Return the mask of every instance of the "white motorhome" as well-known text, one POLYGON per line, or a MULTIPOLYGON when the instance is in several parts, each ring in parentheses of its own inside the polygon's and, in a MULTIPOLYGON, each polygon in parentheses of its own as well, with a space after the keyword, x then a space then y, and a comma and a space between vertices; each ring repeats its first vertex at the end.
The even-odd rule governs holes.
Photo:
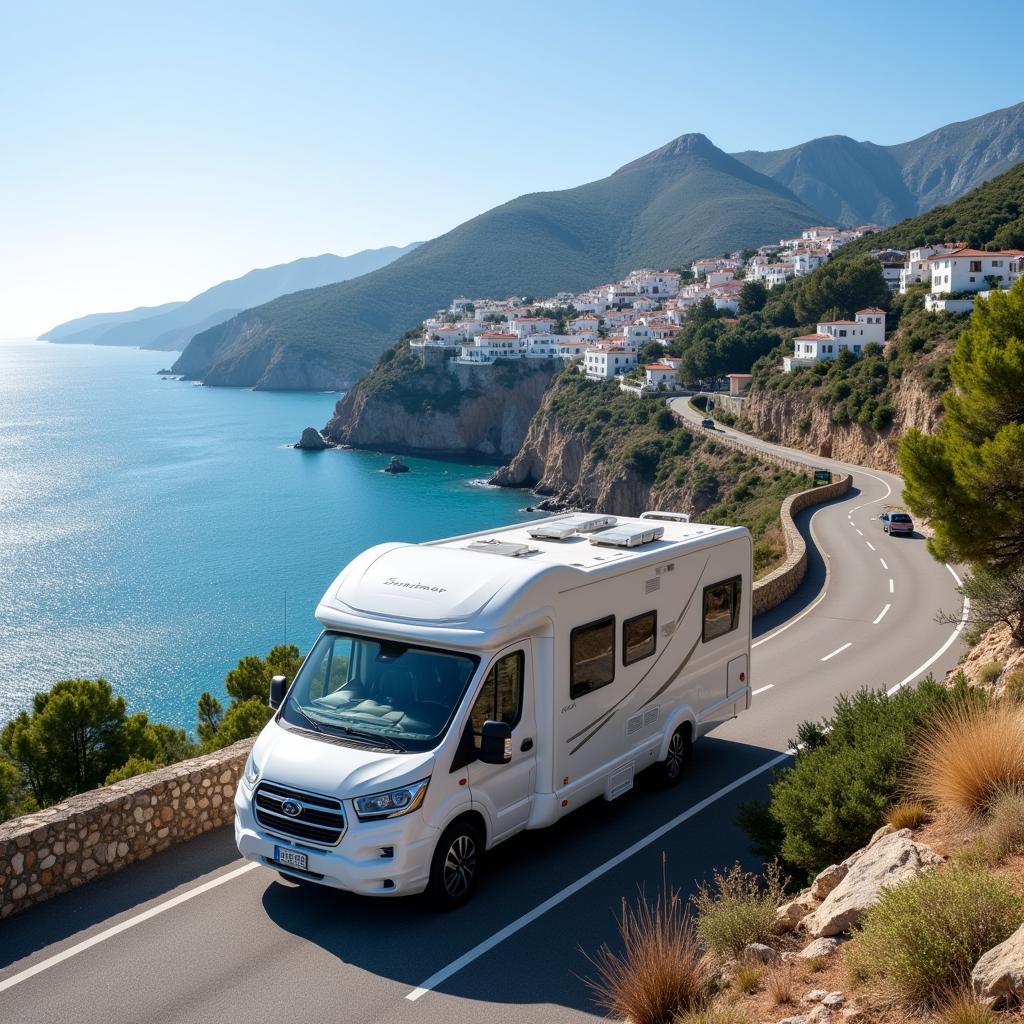
POLYGON ((242 855, 291 877, 365 894, 400 895, 427 891, 440 906, 456 906, 472 895, 483 851, 526 828, 543 828, 594 798, 614 799, 630 790, 639 771, 653 765, 668 785, 679 780, 695 739, 750 706, 752 547, 743 528, 695 524, 671 513, 646 513, 640 519, 575 513, 426 544, 378 544, 353 560, 333 582, 315 612, 324 629, 292 683, 275 676, 269 701, 276 712, 255 743, 236 794, 235 838, 242 855))

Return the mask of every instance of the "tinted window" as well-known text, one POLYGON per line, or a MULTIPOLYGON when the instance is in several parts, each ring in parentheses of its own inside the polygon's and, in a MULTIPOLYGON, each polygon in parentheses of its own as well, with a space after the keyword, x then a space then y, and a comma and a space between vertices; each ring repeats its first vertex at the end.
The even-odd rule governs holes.
POLYGON ((611 617, 572 630, 571 639, 570 694, 573 699, 611 683, 614 679, 615 659, 615 618, 611 617))
POLYGON ((741 578, 739 576, 708 586, 703 590, 703 625, 702 638, 705 643, 727 633, 736 628, 739 618, 741 578))
POLYGON ((896 513, 890 517, 892 522, 896 522, 905 523, 911 522, 910 516, 906 514, 896 513))
POLYGON ((471 719, 475 747, 479 750, 482 727, 486 721, 504 722, 514 727, 518 723, 522 713, 523 691, 524 653, 520 651, 501 657, 490 669, 471 712, 471 719))
POLYGON ((657 614, 653 611, 623 621, 623 665, 629 665, 655 654, 656 644, 657 614))

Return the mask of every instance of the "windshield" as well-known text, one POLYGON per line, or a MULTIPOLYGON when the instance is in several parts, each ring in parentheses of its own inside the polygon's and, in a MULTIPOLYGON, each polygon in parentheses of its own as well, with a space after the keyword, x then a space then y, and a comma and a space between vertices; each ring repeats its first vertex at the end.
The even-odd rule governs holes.
POLYGON ((445 733, 479 661, 473 656, 364 637, 328 632, 321 634, 297 675, 280 713, 292 725, 336 735, 345 735, 404 750, 430 750, 445 733))
POLYGON ((910 516, 904 513, 895 513, 891 515, 890 520, 893 522, 906 523, 911 521, 910 516))

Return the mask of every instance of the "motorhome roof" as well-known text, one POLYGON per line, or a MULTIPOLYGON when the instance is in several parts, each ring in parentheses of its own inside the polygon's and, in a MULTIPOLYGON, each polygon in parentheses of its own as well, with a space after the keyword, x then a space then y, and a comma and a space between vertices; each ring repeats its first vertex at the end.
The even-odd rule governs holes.
POLYGON ((329 588, 317 610, 317 617, 327 628, 365 629, 463 644, 479 643, 553 602, 555 595, 606 575, 611 576, 683 554, 689 549, 717 543, 728 535, 747 535, 743 528, 615 516, 617 528, 663 528, 662 538, 634 547, 614 547, 590 543, 599 534, 587 533, 562 540, 539 539, 529 534, 543 519, 422 544, 385 544, 369 549, 350 563, 329 588))

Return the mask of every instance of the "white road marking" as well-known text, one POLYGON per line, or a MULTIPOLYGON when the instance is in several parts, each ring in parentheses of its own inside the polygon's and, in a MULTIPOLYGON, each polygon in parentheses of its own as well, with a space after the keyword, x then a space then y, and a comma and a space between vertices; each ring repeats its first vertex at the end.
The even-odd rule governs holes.
POLYGON ((700 801, 539 904, 481 942, 435 973, 406 995, 407 1001, 416 1001, 507 939, 633 856, 660 839, 668 833, 733 791, 775 767, 791 757, 794 751, 790 750, 779 754, 700 801))
POLYGON ((888 566, 884 559, 880 556, 879 560, 883 568, 887 571, 888 571, 888 566))
POLYGON ((254 862, 249 862, 237 868, 163 902, 94 935, 0 982, 0 992, 10 989, 24 981, 150 919, 232 880, 260 866, 254 862))
MULTIPOLYGON (((957 639, 964 628, 967 622, 971 605, 968 597, 964 596, 961 618, 950 636, 942 646, 927 660, 912 673, 889 689, 887 693, 892 695, 921 675, 950 648, 957 639)), ((950 565, 946 564, 947 569, 953 577, 958 586, 962 586, 962 582, 950 565)))
POLYGON ((752 692, 752 696, 755 696, 773 688, 775 684, 768 684, 753 691, 752 692))
POLYGON ((867 546, 873 551, 877 550, 876 549, 870 541, 866 541, 867 546))
POLYGON ((889 578, 889 593, 892 594, 894 593, 894 582, 893 578, 889 578))
POLYGON ((861 536, 863 537, 864 535, 862 531, 858 528, 856 528, 856 532, 861 536))
POLYGON ((873 625, 879 624, 883 618, 890 609, 892 604, 887 603, 877 617, 873 621, 873 625))
POLYGON ((819 659, 824 663, 852 646, 852 642, 848 642, 829 654, 819 659))

